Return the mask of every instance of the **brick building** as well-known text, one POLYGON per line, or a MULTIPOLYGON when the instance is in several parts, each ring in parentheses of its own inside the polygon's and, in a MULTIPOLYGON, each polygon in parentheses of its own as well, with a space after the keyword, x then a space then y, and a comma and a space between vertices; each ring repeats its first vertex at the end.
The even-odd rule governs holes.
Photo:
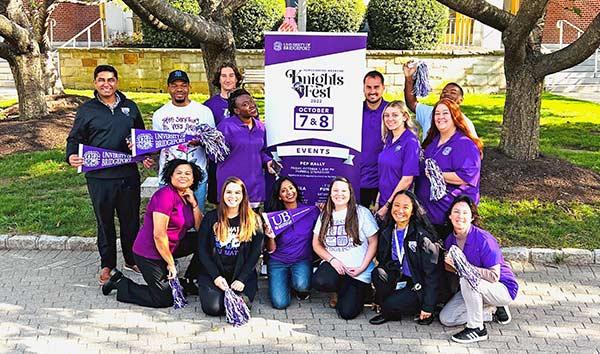
MULTIPOLYGON (((59 43, 66 42, 85 28, 95 21, 100 18, 100 10, 98 5, 87 5, 67 3, 60 3, 50 16, 49 30, 49 35, 54 43, 59 43)), ((91 37, 91 41, 96 42, 100 42, 102 29, 99 22, 90 31, 91 37)), ((87 36, 83 35, 76 40, 79 42, 87 42, 87 36)))
MULTIPOLYGON (((600 0, 581 0, 569 1, 551 0, 548 6, 543 38, 543 43, 552 44, 559 43, 559 28, 557 28, 557 21, 562 20, 566 20, 580 29, 585 31, 594 18, 600 11, 600 0), (576 14, 573 10, 564 9, 568 6, 575 6, 581 10, 581 15, 576 14)), ((578 31, 574 28, 568 25, 563 25, 563 42, 569 44, 578 38, 578 31)))

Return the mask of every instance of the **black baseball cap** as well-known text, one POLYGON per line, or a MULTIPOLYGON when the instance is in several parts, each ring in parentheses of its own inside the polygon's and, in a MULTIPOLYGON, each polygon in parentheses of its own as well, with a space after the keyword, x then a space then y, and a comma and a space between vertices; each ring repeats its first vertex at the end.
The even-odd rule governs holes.
POLYGON ((168 77, 167 84, 170 84, 175 81, 180 80, 181 80, 187 83, 191 83, 190 82, 189 78, 186 72, 181 70, 175 70, 171 72, 170 73, 168 77))

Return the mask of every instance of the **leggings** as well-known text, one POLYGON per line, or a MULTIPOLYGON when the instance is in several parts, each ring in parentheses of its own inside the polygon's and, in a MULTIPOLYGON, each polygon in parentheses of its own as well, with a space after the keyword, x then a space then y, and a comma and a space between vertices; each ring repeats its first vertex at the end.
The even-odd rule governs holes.
POLYGON ((313 276, 312 285, 315 290, 323 292, 335 292, 338 296, 336 310, 339 316, 344 319, 351 319, 355 318, 362 312, 363 308, 365 295, 369 289, 370 285, 347 275, 339 275, 335 269, 327 262, 322 262, 313 276))
MULTIPOLYGON (((198 285, 202 311, 206 314, 212 316, 217 316, 225 314, 224 299, 224 292, 219 288, 215 286, 214 281, 208 274, 200 274, 198 277, 198 285)), ((256 272, 252 272, 248 280, 245 284, 244 290, 237 294, 247 297, 248 299, 247 303, 249 307, 255 296, 258 289, 258 278, 256 272)))

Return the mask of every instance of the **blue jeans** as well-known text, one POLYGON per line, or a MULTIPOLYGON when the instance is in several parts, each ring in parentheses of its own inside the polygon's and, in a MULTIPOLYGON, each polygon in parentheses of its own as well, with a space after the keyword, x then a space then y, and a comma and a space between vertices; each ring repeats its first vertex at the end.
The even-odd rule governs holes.
POLYGON ((277 309, 284 309, 288 307, 291 301, 290 286, 290 280, 294 289, 298 292, 309 292, 311 284, 312 266, 310 260, 304 260, 294 263, 289 264, 278 261, 271 258, 268 265, 269 289, 271 299, 273 307, 277 309))
MULTIPOLYGON (((199 183, 197 188, 194 192, 195 197, 199 205, 201 211, 204 215, 207 190, 207 185, 208 177, 207 173, 203 170, 203 178, 199 183)), ((166 184, 162 182, 159 183, 159 188, 166 186, 166 184)))

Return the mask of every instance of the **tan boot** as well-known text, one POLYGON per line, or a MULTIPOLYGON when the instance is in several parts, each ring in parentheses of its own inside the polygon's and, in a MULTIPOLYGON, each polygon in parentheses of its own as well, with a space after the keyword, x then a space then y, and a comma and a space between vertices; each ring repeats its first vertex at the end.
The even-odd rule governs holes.
POLYGON ((329 307, 332 308, 336 308, 338 299, 337 293, 334 293, 330 295, 329 307))

